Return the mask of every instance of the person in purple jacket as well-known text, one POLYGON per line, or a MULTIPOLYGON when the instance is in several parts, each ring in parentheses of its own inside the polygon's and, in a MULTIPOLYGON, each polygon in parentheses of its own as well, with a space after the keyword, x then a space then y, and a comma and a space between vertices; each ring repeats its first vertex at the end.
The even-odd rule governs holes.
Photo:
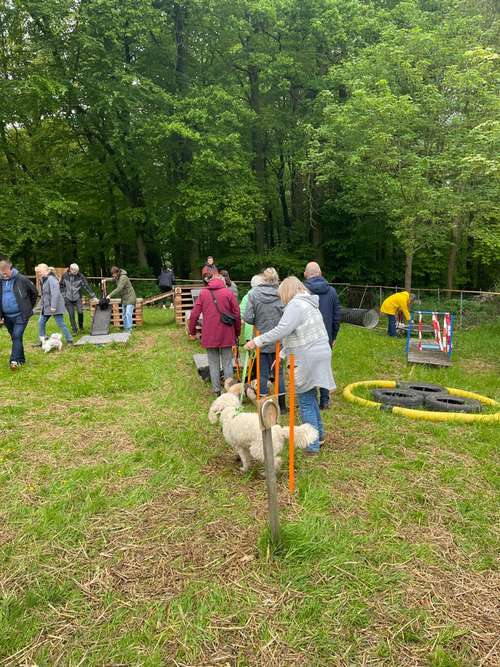
MULTIPOLYGON (((333 349, 340 325, 341 308, 339 298, 336 291, 325 279, 322 275, 321 269, 318 263, 314 262, 309 262, 306 266, 304 273, 304 284, 309 291, 319 297, 319 308, 322 315, 326 330, 328 334, 330 345, 333 349)), ((320 387, 320 400, 319 405, 320 409, 328 409, 330 406, 330 401, 329 390, 320 387)))

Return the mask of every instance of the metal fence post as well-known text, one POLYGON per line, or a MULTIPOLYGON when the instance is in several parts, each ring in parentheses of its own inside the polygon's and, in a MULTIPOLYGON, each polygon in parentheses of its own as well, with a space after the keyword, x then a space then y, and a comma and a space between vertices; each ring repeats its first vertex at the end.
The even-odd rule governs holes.
POLYGON ((464 292, 460 291, 460 329, 464 328, 463 327, 463 293, 464 292))

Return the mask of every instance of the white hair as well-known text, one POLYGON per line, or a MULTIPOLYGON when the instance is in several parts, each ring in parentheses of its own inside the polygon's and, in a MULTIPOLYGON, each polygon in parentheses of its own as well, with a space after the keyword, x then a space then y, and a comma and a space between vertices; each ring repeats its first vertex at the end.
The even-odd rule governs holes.
POLYGON ((74 271, 79 272, 79 268, 78 264, 74 263, 72 263, 69 268, 74 271))
POLYGON ((251 288, 254 288, 263 283, 264 281, 262 274, 257 274, 252 277, 251 282, 251 288))

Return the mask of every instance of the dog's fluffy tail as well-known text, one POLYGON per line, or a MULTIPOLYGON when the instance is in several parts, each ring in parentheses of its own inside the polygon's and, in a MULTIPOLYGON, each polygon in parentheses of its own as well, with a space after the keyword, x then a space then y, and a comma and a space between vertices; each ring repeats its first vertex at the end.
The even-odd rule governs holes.
MULTIPOLYGON (((318 437, 318 430, 308 423, 307 423, 294 427, 294 446, 299 449, 304 449, 316 441, 318 437)), ((289 427, 285 425, 282 429, 282 433, 286 440, 289 438, 289 427)))

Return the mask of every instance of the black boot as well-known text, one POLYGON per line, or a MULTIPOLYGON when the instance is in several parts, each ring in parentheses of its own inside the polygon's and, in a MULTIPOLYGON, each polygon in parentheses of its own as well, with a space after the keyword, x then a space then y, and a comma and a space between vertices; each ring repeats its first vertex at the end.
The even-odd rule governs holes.
POLYGON ((84 330, 84 314, 82 313, 78 313, 78 323, 80 332, 83 332, 84 330))
POLYGON ((286 405, 285 395, 279 395, 278 397, 278 401, 280 409, 281 415, 288 414, 288 409, 286 405))

